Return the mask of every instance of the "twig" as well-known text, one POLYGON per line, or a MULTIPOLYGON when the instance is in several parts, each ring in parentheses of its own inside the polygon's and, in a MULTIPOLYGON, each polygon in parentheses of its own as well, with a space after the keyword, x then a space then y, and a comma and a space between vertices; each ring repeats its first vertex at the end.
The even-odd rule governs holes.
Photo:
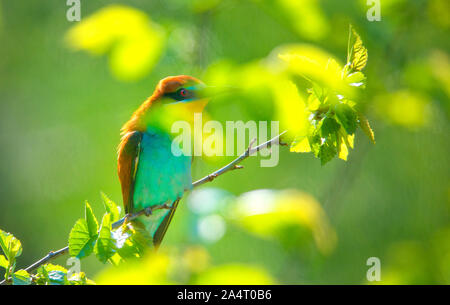
MULTIPOLYGON (((239 164, 247 158, 263 149, 268 148, 274 145, 285 145, 280 141, 280 137, 287 131, 284 132, 273 138, 253 148, 254 143, 256 142, 256 138, 251 141, 245 152, 228 164, 212 173, 192 183, 192 188, 195 188, 208 182, 212 181, 219 176, 229 171, 237 169, 241 169, 244 167, 239 164)), ((112 224, 112 229, 118 228, 125 223, 133 220, 142 215, 151 215, 153 211, 161 209, 170 209, 171 207, 166 203, 154 206, 141 210, 137 212, 128 214, 124 217, 112 224)), ((50 251, 48 254, 25 269, 27 272, 31 272, 50 261, 69 252, 69 247, 67 246, 57 251, 50 251)), ((3 280, 0 284, 1 285, 5 284, 7 280, 3 280)))
POLYGON ((279 143, 280 138, 286 131, 268 141, 261 144, 253 148, 252 146, 256 140, 251 141, 249 146, 245 152, 228 164, 203 178, 198 180, 193 183, 193 188, 197 187, 213 180, 219 176, 231 170, 243 168, 239 164, 248 157, 265 148, 268 148, 279 143))

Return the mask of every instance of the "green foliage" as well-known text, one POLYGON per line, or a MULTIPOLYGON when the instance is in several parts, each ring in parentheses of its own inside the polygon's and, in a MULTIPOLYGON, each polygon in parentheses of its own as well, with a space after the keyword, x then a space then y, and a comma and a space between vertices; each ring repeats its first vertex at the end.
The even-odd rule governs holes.
POLYGON ((87 201, 85 203, 85 218, 90 236, 92 237, 96 235, 98 231, 98 222, 93 212, 91 207, 87 201))
POLYGON ((47 265, 40 266, 37 271, 36 278, 36 282, 41 285, 62 285, 67 282, 67 269, 61 266, 50 264, 45 264, 47 265))
POLYGON ((118 222, 121 215, 119 206, 105 194, 101 193, 102 200, 105 210, 100 228, 89 204, 86 201, 85 208, 85 218, 77 220, 69 236, 69 254, 80 259, 91 255, 93 251, 100 262, 105 263, 108 261, 115 265, 133 258, 142 257, 152 244, 152 238, 141 223, 137 220, 117 226, 114 222, 118 222))
POLYGON ((103 218, 99 233, 94 249, 94 251, 97 257, 102 263, 106 263, 115 253, 114 245, 114 241, 111 234, 111 214, 106 213, 103 218))
MULTIPOLYGON (((20 241, 11 234, 0 230, 0 245, 5 255, 0 255, 0 267, 6 269, 5 276, 5 282, 15 285, 28 285, 32 284, 41 285, 64 285, 68 284, 73 285, 77 285, 94 284, 91 280, 87 279, 84 273, 77 273, 68 278, 68 270, 59 265, 47 264, 41 266, 37 269, 35 274, 31 274, 25 270, 22 269, 15 271, 16 263, 16 258, 22 253, 22 247, 20 241)), ((89 206, 86 202, 86 211, 91 211, 86 214, 88 215, 92 212, 89 206)), ((87 223, 85 219, 83 219, 85 222, 87 231, 87 223)), ((94 220, 92 217, 90 221, 94 220)))
MULTIPOLYGON (((14 272, 16 265, 16 258, 21 255, 22 251, 22 246, 20 241, 10 233, 4 231, 0 229, 0 246, 4 254, 0 256, 0 267, 5 268, 5 279, 9 279, 9 277, 12 273, 14 276, 14 272)), ((18 276, 23 273, 19 273, 18 276)))
POLYGON ((22 246, 20 241, 10 233, 0 230, 0 245, 2 250, 6 257, 10 262, 15 260, 15 258, 21 255, 22 251, 22 246))
MULTIPOLYGON (((312 151, 316 157, 320 159, 322 166, 337 156, 342 159, 347 160, 348 150, 353 147, 353 138, 358 126, 362 129, 372 142, 374 142, 374 134, 367 119, 357 111, 357 102, 358 92, 354 92, 354 88, 361 89, 365 88, 366 76, 360 71, 366 66, 368 55, 360 37, 354 29, 350 26, 350 32, 347 62, 345 66, 341 69, 334 59, 330 58, 325 67, 325 76, 320 75, 316 70, 324 66, 317 65, 308 73, 299 75, 306 78, 313 86, 307 90, 308 94, 306 105, 310 113, 309 119, 310 125, 306 134, 297 135, 291 144, 291 152, 307 152, 312 151)), ((297 54, 294 52, 280 57, 293 67, 293 73, 299 73, 298 65, 306 62, 303 58, 301 63, 297 54)), ((300 71, 305 72, 303 65, 300 71)))
POLYGON ((94 284, 94 282, 88 279, 83 272, 76 273, 68 277, 68 270, 62 266, 50 264, 46 264, 41 266, 37 269, 37 273, 33 276, 35 284, 42 285, 81 285, 94 284))
MULTIPOLYGON (((89 203, 86 200, 84 208, 85 212, 84 218, 77 219, 70 233, 68 242, 70 256, 80 259, 84 258, 90 255, 94 252, 99 261, 103 263, 110 261, 114 264, 118 264, 123 261, 128 259, 142 256, 151 243, 151 239, 144 227, 137 220, 131 224, 120 225, 114 232, 113 227, 113 221, 118 221, 120 217, 120 208, 102 192, 101 194, 105 210, 100 227, 96 217, 89 203)), ((87 278, 83 272, 72 274, 69 278, 67 269, 59 265, 47 264, 40 266, 33 275, 24 270, 19 270, 14 272, 16 264, 16 259, 22 252, 22 247, 20 241, 11 234, 0 230, 0 245, 4 255, 0 254, 0 267, 6 269, 5 276, 5 280, 15 285, 28 285, 33 283, 39 285, 82 285, 95 283, 87 278)))
POLYGON ((82 20, 69 30, 66 36, 66 40, 69 46, 75 50, 82 50, 96 55, 103 54, 109 56, 109 65, 112 72, 119 79, 128 81, 142 78, 152 69, 159 59, 165 44, 165 34, 161 27, 150 20, 147 14, 131 7, 120 5, 109 5, 100 10, 96 13, 82 20))
POLYGON ((350 26, 348 46, 347 62, 346 69, 346 74, 350 74, 357 71, 361 71, 366 65, 368 58, 368 54, 367 50, 363 45, 363 43, 359 35, 352 26, 350 26))
POLYGON ((96 240, 98 236, 98 223, 96 219, 88 202, 85 202, 85 218, 77 220, 69 235, 69 251, 70 255, 81 259, 82 258, 88 256, 92 253, 96 240))
POLYGON ((0 255, 0 267, 5 268, 3 269, 7 269, 9 264, 9 262, 4 255, 0 255))
POLYGON ((119 206, 108 197, 105 193, 101 192, 101 195, 102 199, 106 212, 110 214, 111 216, 111 222, 115 222, 115 221, 119 220, 120 216, 120 210, 119 206))
POLYGON ((12 281, 14 285, 27 285, 31 284, 31 278, 28 272, 24 270, 18 270, 12 274, 12 281))

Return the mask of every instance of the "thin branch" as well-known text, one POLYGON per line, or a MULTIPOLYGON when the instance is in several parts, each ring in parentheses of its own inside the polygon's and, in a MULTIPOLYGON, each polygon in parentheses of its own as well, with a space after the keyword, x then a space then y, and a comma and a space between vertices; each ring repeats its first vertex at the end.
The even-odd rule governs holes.
MULTIPOLYGON (((263 149, 268 148, 274 145, 286 145, 280 141, 280 137, 287 132, 285 131, 277 136, 255 147, 252 147, 256 141, 256 138, 251 141, 245 152, 228 164, 208 175, 192 183, 192 188, 195 188, 208 182, 212 181, 219 176, 229 171, 243 168, 243 166, 239 165, 241 162, 263 149)), ((128 214, 124 217, 112 224, 112 229, 118 228, 118 227, 143 215, 149 216, 155 211, 161 209, 171 209, 171 206, 167 203, 148 207, 137 212, 128 214)), ((56 251, 51 251, 45 256, 29 266, 25 270, 28 272, 32 272, 41 266, 58 257, 68 253, 69 247, 68 246, 56 251)), ((7 280, 3 280, 0 285, 5 284, 7 280)))
POLYGON ((219 176, 229 171, 242 168, 239 164, 244 160, 250 156, 265 148, 269 148, 273 145, 277 145, 280 144, 280 138, 286 131, 275 137, 270 140, 259 145, 253 148, 252 147, 256 139, 253 140, 245 152, 228 164, 212 173, 194 182, 193 185, 194 188, 204 184, 212 181, 219 176))

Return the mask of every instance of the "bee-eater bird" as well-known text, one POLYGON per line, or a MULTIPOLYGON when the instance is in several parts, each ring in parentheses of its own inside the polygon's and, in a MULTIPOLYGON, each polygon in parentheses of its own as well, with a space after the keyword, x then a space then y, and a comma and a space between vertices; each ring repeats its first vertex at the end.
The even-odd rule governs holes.
POLYGON ((199 80, 191 76, 181 75, 168 77, 161 80, 153 93, 134 113, 131 118, 121 129, 122 138, 118 148, 118 172, 122 190, 124 208, 126 213, 135 212, 157 205, 166 204, 171 208, 155 210, 149 217, 142 216, 137 219, 143 223, 153 239, 153 246, 158 247, 162 240, 171 221, 180 199, 185 191, 192 189, 191 167, 192 157, 182 154, 178 146, 172 146, 173 137, 170 133, 172 122, 183 120, 193 124, 193 113, 202 111, 208 100, 205 96, 206 86, 199 80))

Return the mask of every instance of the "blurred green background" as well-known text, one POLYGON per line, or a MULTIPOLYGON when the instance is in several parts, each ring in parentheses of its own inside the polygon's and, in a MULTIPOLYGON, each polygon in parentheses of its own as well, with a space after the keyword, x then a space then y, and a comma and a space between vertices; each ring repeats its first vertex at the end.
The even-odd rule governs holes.
MULTIPOLYGON (((52 250, 65 246, 71 226, 83 214, 83 201, 88 200, 99 215, 103 212, 100 190, 121 204, 120 187, 116 172, 116 152, 120 128, 142 101, 151 94, 158 80, 168 75, 187 74, 204 79, 225 62, 237 69, 265 57, 282 44, 309 43, 343 61, 347 53, 348 26, 353 23, 368 50, 367 85, 363 98, 364 108, 374 130, 377 142, 374 146, 358 132, 347 162, 336 159, 324 166, 310 154, 296 154, 282 148, 279 166, 261 169, 257 158, 245 161, 245 169, 227 174, 194 193, 180 205, 157 257, 149 257, 149 264, 168 260, 185 263, 186 271, 171 271, 171 281, 197 283, 242 282, 292 284, 337 284, 366 283, 367 258, 378 257, 381 261, 381 283, 421 284, 450 283, 450 194, 449 165, 450 63, 449 50, 450 8, 447 0, 381 0, 381 22, 368 22, 366 1, 264 0, 237 0, 81 1, 81 23, 66 20, 66 1, 48 1, 0 1, 0 228, 12 233, 23 242, 24 251, 18 262, 22 268, 52 250), (254 224, 236 220, 232 210, 250 202, 277 206, 280 197, 292 203, 299 216, 294 222, 284 218, 283 213, 260 219, 254 224), (275 233, 264 231, 275 216, 288 225, 280 228, 272 223, 275 233), (109 6, 112 2, 123 6, 109 6)), ((209 104, 208 113, 217 120, 257 120, 264 116, 263 97, 257 95, 248 103, 245 97, 209 104)), ((95 280, 107 283, 112 271, 92 257, 82 261, 82 270, 95 280)), ((231 159, 225 158, 195 162, 193 176, 198 179, 231 159)), ((167 277, 151 276, 154 283, 165 283, 167 277)), ((130 282, 125 275, 118 278, 124 283, 130 282)), ((65 258, 57 261, 65 266, 65 258)))

